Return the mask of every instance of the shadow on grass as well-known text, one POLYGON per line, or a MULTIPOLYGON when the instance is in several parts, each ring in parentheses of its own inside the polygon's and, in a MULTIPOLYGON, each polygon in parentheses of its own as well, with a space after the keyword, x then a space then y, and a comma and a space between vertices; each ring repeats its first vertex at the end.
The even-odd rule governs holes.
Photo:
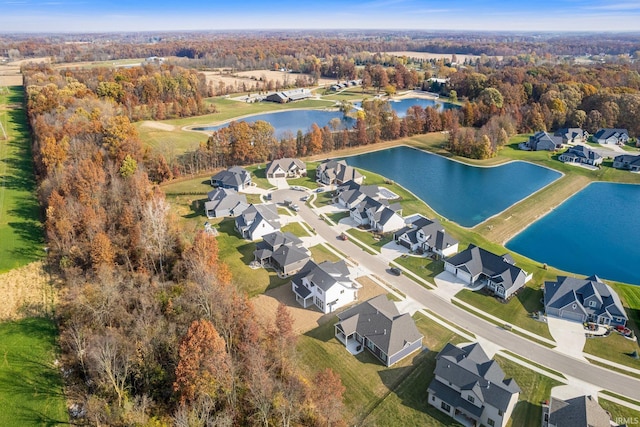
POLYGON ((516 296, 521 305, 523 306, 527 313, 537 312, 544 309, 541 299, 543 298, 543 294, 542 290, 538 289, 534 289, 530 287, 526 286, 519 291, 516 296))

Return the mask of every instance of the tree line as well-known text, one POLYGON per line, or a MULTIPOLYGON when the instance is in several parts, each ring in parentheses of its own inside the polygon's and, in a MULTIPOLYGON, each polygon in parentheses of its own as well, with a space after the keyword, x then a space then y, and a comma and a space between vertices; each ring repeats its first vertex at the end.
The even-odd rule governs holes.
MULTIPOLYGON (((38 195, 45 214, 45 231, 49 247, 48 262, 61 275, 60 300, 56 314, 60 330, 61 360, 73 422, 95 425, 171 425, 182 426, 235 425, 341 425, 343 387, 339 377, 329 369, 305 374, 299 367, 291 316, 285 305, 278 308, 274 322, 259 322, 247 296, 238 292, 227 266, 220 260, 217 239, 204 231, 185 238, 162 192, 151 181, 147 172, 148 155, 123 109, 112 97, 100 96, 90 86, 68 74, 41 67, 26 68, 24 73, 28 119, 33 130, 33 150, 38 180, 38 195)), ((177 91, 176 97, 190 97, 190 91, 177 91)))

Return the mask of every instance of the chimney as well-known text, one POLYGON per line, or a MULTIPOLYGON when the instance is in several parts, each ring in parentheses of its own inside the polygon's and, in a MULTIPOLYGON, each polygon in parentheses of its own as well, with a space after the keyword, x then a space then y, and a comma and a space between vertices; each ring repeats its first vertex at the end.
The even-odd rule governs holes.
POLYGON ((384 329, 384 333, 382 334, 386 335, 387 331, 388 330, 384 329))

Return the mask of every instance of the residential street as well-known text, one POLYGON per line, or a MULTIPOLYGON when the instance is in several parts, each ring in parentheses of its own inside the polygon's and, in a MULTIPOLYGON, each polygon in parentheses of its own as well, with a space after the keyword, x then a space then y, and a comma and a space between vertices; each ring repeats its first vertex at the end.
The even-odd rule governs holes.
POLYGON ((475 316, 445 301, 432 292, 404 276, 393 276, 388 273, 388 264, 377 257, 369 254, 350 241, 344 241, 337 238, 339 232, 322 220, 306 205, 301 203, 299 214, 321 237, 355 261, 362 267, 388 282, 410 298, 451 322, 494 344, 546 367, 597 386, 640 401, 640 380, 602 368, 563 354, 523 338, 475 316))

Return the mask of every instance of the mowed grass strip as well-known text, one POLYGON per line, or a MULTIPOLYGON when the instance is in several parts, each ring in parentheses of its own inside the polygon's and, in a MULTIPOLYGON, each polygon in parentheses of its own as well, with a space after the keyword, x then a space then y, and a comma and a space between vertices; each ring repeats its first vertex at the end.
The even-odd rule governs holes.
POLYGON ((54 365, 58 350, 56 343, 58 332, 53 321, 43 318, 28 318, 19 321, 0 323, 0 405, 0 423, 3 427, 48 426, 67 425, 69 421, 60 371, 54 365))
POLYGON ((32 160, 30 139, 25 112, 23 108, 24 92, 22 87, 14 86, 0 93, 0 121, 8 137, 4 140, 4 135, 0 130, 0 273, 5 272, 43 258, 45 254, 44 249, 43 228, 40 218, 40 210, 35 193, 36 186, 32 160))
POLYGON ((630 426, 636 424, 640 423, 640 412, 619 404, 611 401, 600 395, 598 402, 602 408, 609 412, 613 421, 619 425, 626 424, 630 426))

